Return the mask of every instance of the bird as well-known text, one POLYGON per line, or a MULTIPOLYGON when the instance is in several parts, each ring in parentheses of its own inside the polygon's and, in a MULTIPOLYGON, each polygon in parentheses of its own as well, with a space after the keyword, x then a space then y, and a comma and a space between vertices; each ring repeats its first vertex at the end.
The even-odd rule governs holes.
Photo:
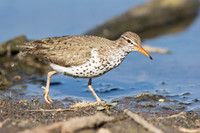
MULTIPOLYGON (((101 99, 97 95, 94 90, 92 86, 92 79, 100 76, 115 68, 121 64, 124 59, 129 53, 134 51, 138 51, 142 53, 151 59, 153 58, 142 48, 140 36, 133 32, 128 31, 123 34, 116 40, 110 40, 102 37, 87 35, 75 35, 56 37, 52 37, 39 40, 31 41, 17 46, 22 48, 20 52, 23 55, 30 55, 42 60, 48 63, 53 70, 48 72, 46 86, 43 86, 44 91, 43 95, 46 102, 50 104, 54 101, 49 97, 49 92, 50 82, 51 76, 57 73, 59 73, 76 78, 89 78, 88 87, 98 102, 101 102, 101 99)), ((136 63, 136 61, 133 62, 136 63)))

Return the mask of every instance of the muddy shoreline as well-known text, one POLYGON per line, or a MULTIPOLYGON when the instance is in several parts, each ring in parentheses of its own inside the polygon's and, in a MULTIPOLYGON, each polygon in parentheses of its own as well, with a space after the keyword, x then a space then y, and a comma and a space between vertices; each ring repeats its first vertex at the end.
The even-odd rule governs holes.
MULTIPOLYGON (((44 102, 39 102, 42 100, 32 100, 31 102, 27 102, 30 100, 20 100, 17 102, 12 102, 11 100, 7 100, 7 98, 0 98, 0 133, 27 132, 38 132, 44 129, 45 130, 50 127, 54 124, 54 128, 48 131, 56 133, 60 132, 60 126, 55 126, 55 124, 60 122, 64 122, 68 120, 73 122, 73 120, 69 118, 81 118, 85 116, 91 116, 99 112, 101 112, 106 116, 113 119, 112 121, 103 121, 95 126, 85 124, 84 127, 78 128, 75 125, 73 131, 80 132, 96 132, 103 128, 110 132, 114 132, 118 133, 123 132, 145 132, 143 133, 150 132, 144 126, 139 124, 129 116, 125 114, 123 109, 120 107, 132 109, 129 104, 127 98, 123 103, 118 102, 116 106, 106 109, 98 110, 99 105, 89 107, 81 108, 71 108, 65 106, 61 101, 56 101, 50 105, 44 102), (129 107, 126 106, 129 105, 129 107)), ((195 112, 191 111, 187 112, 164 108, 154 112, 150 111, 153 107, 153 105, 149 106, 134 106, 134 110, 131 110, 140 116, 149 123, 153 125, 164 132, 181 132, 180 127, 185 128, 194 129, 199 127, 199 120, 200 116, 195 112), (141 110, 148 110, 152 113, 143 112, 142 114, 141 110)), ((145 95, 141 96, 140 95, 140 99, 145 97, 145 95)), ((72 104, 75 102, 68 101, 72 104)), ((77 125, 82 124, 81 120, 81 123, 77 123, 77 125)), ((153 103, 157 101, 152 101, 153 103)), ((95 119, 95 117, 91 119, 95 119)))

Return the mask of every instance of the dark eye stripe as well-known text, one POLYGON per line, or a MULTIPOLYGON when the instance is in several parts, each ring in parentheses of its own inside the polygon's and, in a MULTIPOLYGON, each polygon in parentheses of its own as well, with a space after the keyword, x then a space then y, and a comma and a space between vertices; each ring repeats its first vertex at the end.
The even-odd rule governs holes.
POLYGON ((135 45, 132 41, 128 39, 127 41, 126 39, 127 42, 132 44, 135 45))
POLYGON ((133 44, 134 46, 138 45, 136 43, 131 41, 128 37, 122 36, 121 37, 123 38, 129 43, 133 44))
POLYGON ((127 40, 128 43, 131 43, 131 40, 127 40))

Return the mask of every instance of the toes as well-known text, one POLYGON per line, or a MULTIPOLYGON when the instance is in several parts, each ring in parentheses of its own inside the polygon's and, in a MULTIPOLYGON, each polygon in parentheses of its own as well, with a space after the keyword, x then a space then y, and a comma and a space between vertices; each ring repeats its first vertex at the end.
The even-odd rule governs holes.
POLYGON ((44 98, 47 103, 51 104, 51 102, 53 102, 49 96, 49 90, 47 90, 47 88, 43 86, 42 87, 40 87, 44 89, 44 93, 43 94, 44 98))
POLYGON ((46 87, 42 86, 41 88, 46 90, 46 87))
POLYGON ((52 98, 50 98, 48 92, 44 91, 43 95, 46 102, 50 104, 52 104, 50 103, 54 101, 50 99, 52 98))
POLYGON ((48 95, 49 93, 48 89, 47 91, 46 89, 43 93, 43 97, 44 95, 48 95))
POLYGON ((50 99, 49 101, 48 97, 50 96, 46 95, 44 97, 45 101, 49 104, 51 104, 52 100, 50 99))
POLYGON ((82 101, 84 102, 80 102, 73 104, 75 105, 70 105, 70 108, 82 108, 96 106, 97 104, 97 102, 88 102, 82 101))
POLYGON ((48 94, 45 90, 43 93, 43 96, 48 95, 48 94))
POLYGON ((96 103, 101 104, 102 101, 100 99, 96 101, 98 102, 96 103))
POLYGON ((47 99, 51 102, 53 102, 53 100, 48 96, 50 95, 47 95, 47 99))

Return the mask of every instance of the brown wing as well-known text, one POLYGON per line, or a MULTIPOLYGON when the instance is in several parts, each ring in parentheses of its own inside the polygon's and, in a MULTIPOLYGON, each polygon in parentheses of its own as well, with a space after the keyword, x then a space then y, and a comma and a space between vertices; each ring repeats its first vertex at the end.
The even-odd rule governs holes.
POLYGON ((71 66, 75 66, 83 64, 87 61, 91 54, 91 50, 94 46, 92 48, 91 43, 88 42, 85 37, 79 36, 66 36, 64 37, 60 37, 48 38, 40 40, 29 42, 25 45, 21 46, 25 49, 24 50, 22 50, 22 52, 30 54, 36 57, 45 61, 63 66, 67 67, 71 66))

